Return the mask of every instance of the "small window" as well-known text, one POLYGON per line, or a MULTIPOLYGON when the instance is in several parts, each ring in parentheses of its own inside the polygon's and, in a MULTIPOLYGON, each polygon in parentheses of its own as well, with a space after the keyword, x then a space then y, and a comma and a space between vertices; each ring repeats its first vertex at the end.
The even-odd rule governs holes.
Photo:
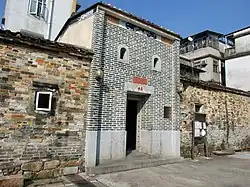
POLYGON ((159 63, 159 58, 155 57, 157 58, 154 58, 154 68, 156 68, 158 61, 159 63))
POLYGON ((47 15, 47 11, 46 0, 30 0, 29 11, 29 13, 38 17, 41 17, 45 19, 46 21, 47 15))
POLYGON ((164 118, 170 119, 171 117, 171 107, 166 107, 165 105, 164 110, 164 118))
POLYGON ((129 52, 127 47, 123 45, 122 45, 118 47, 118 61, 124 62, 128 62, 129 60, 129 52))
POLYGON ((218 62, 219 61, 213 60, 213 72, 218 73, 219 71, 219 67, 218 62))
POLYGON ((201 111, 201 109, 202 105, 200 104, 195 104, 195 112, 200 113, 201 111))
POLYGON ((159 71, 161 71, 161 60, 159 56, 155 55, 154 55, 152 59, 152 70, 159 71))
POLYGON ((52 92, 42 92, 38 91, 36 94, 36 111, 51 111, 52 97, 52 92))
POLYGON ((123 60, 124 60, 125 55, 127 51, 126 48, 122 47, 120 51, 120 59, 123 60))

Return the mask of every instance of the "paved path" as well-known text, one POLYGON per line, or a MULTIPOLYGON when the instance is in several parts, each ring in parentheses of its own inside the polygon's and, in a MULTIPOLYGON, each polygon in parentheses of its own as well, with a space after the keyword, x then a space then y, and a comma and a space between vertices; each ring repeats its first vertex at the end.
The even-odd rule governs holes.
POLYGON ((235 158, 246 159, 250 159, 250 152, 238 152, 233 155, 231 155, 228 157, 235 158))
POLYGON ((83 174, 69 175, 65 176, 61 178, 54 179, 46 179, 42 180, 30 181, 24 186, 26 187, 108 187, 95 179, 87 176, 86 175, 85 173, 81 173, 83 174))
MULTIPOLYGON (((95 178, 88 177, 84 174, 68 176, 64 177, 62 181, 56 184, 46 185, 40 185, 44 187, 250 187, 250 153, 236 153, 238 154, 228 157, 217 157, 213 159, 202 159, 194 161, 190 160, 187 160, 181 163, 172 164, 155 167, 129 171, 96 176, 95 178)), ((37 186, 33 184, 29 187, 37 186)))
MULTIPOLYGON (((96 177, 97 180, 110 187, 135 187, 139 186, 144 187, 250 187, 250 159, 244 159, 224 157, 217 157, 216 159, 208 160, 193 161, 189 160, 182 163, 173 164, 151 168, 147 168, 143 169, 130 171, 111 174, 101 175, 96 177)), ((238 154, 237 157, 241 157, 238 154)))

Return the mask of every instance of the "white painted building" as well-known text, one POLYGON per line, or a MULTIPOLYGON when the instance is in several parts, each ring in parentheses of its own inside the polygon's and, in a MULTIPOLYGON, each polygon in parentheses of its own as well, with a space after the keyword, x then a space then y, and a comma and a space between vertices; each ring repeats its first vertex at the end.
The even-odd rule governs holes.
POLYGON ((4 28, 13 32, 21 32, 40 37, 47 39, 54 40, 57 35, 69 17, 81 7, 77 4, 77 0, 6 0, 5 12, 4 17, 4 28))
POLYGON ((250 38, 250 26, 245 28, 244 28, 226 35, 227 42, 232 46, 227 49, 226 49, 225 53, 226 79, 226 84, 229 88, 230 87, 238 89, 241 89, 245 91, 250 91, 250 38))
POLYGON ((225 45, 222 40, 223 36, 223 34, 222 34, 208 30, 201 32, 186 38, 185 38, 181 41, 180 52, 181 56, 193 62, 193 67, 202 69, 204 72, 200 74, 200 79, 204 81, 211 81, 220 84, 224 85, 225 83, 225 75, 224 60, 223 56, 225 49, 225 45), (192 37, 193 41, 189 41, 188 38, 192 37))

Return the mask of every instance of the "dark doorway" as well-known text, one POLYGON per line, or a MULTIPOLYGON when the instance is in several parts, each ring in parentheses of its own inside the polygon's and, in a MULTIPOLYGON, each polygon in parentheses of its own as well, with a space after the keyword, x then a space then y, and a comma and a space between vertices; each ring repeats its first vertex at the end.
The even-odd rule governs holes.
POLYGON ((126 144, 126 148, 127 152, 131 151, 136 149, 136 139, 137 121, 137 107, 138 102, 135 100, 128 100, 127 104, 126 121, 127 140, 126 144))

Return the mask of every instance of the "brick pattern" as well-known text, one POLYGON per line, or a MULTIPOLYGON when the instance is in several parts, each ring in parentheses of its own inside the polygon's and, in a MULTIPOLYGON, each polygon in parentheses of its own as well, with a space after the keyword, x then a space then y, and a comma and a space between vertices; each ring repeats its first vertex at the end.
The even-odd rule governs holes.
POLYGON ((179 131, 180 117, 179 119, 180 109, 180 98, 177 92, 178 88, 179 90, 180 82, 180 62, 179 53, 180 45, 180 41, 175 41, 173 45, 173 52, 172 71, 173 71, 172 76, 172 116, 173 126, 173 130, 179 131))
POLYGON ((154 94, 148 98, 144 98, 145 103, 142 109, 142 129, 149 130, 167 130, 178 129, 178 100, 176 92, 176 84, 178 83, 179 75, 178 56, 179 52, 179 40, 173 46, 165 44, 152 38, 137 33, 118 26, 107 21, 103 11, 99 10, 95 15, 94 28, 94 36, 93 43, 95 55, 92 69, 101 68, 104 72, 104 81, 98 84, 93 77, 91 79, 90 98, 89 107, 92 107, 89 111, 88 130, 94 130, 98 129, 107 130, 125 130, 127 93, 124 90, 125 82, 132 82, 132 76, 148 78, 148 85, 154 87, 154 94), (129 49, 129 63, 124 63, 117 60, 118 45, 126 45, 129 49), (159 55, 162 61, 161 72, 153 71, 151 67, 153 55, 159 55), (172 106, 173 103, 174 115, 175 115, 173 123, 168 119, 164 119, 164 106, 172 106), (95 103, 99 102, 99 106, 95 103))
POLYGON ((87 114, 87 130, 91 131, 92 130, 97 130, 101 128, 101 123, 100 119, 101 113, 100 114, 102 103, 102 98, 100 97, 102 90, 99 88, 103 87, 103 83, 102 82, 98 82, 95 77, 95 72, 100 69, 103 70, 103 48, 104 36, 103 38, 104 30, 104 20, 105 16, 103 11, 97 11, 94 15, 93 32, 93 36, 92 43, 94 54, 93 60, 91 64, 91 68, 89 80, 90 87, 89 90, 88 111, 87 114))
POLYGON ((209 151, 215 150, 222 149, 227 146, 227 138, 229 143, 229 147, 237 149, 240 148, 244 148, 250 146, 250 125, 249 127, 250 115, 249 111, 250 107, 250 98, 239 94, 216 90, 209 88, 192 86, 188 86, 182 95, 181 110, 182 121, 181 122, 182 131, 181 144, 181 152, 183 156, 190 156, 191 137, 192 129, 191 123, 192 121, 192 113, 194 109, 194 104, 197 103, 202 104, 201 113, 207 113, 208 131, 208 137, 209 151), (227 129, 229 129, 229 134, 227 133, 227 129))
POLYGON ((10 45, 0 44, 0 139, 1 143, 0 148, 0 169, 9 165, 26 162, 31 160, 52 159, 76 159, 83 158, 84 152, 87 102, 88 96, 88 84, 90 60, 80 59, 62 54, 57 54, 42 50, 28 48, 24 46, 10 45), (33 85, 33 81, 44 82, 51 84, 57 84, 59 88, 59 95, 56 104, 56 110, 54 116, 38 114, 34 111, 34 104, 35 88, 33 85))

